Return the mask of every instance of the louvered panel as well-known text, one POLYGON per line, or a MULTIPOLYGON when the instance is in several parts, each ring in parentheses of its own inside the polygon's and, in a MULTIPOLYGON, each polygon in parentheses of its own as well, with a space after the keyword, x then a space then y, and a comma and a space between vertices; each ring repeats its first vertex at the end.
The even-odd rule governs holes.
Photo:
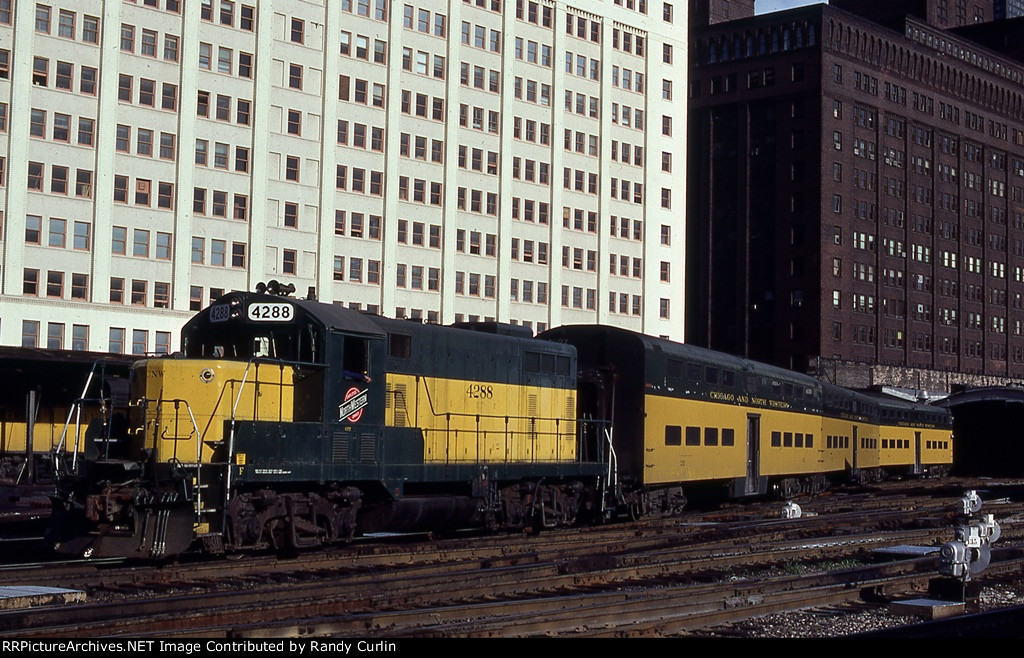
POLYGON ((408 413, 406 403, 406 394, 407 384, 396 384, 392 393, 394 400, 394 425, 397 427, 404 427, 408 426, 408 413))
POLYGON ((343 463, 348 461, 349 447, 349 434, 341 432, 335 432, 332 441, 332 461, 338 463, 343 463))
POLYGON ((376 444, 375 435, 372 433, 368 433, 360 435, 360 462, 365 463, 374 463, 376 460, 376 444))
POLYGON ((575 412, 575 398, 573 395, 569 395, 566 399, 566 403, 565 416, 566 419, 573 419, 576 417, 575 412))
POLYGON ((533 418, 536 418, 538 411, 538 400, 537 395, 533 394, 528 394, 528 415, 533 418))

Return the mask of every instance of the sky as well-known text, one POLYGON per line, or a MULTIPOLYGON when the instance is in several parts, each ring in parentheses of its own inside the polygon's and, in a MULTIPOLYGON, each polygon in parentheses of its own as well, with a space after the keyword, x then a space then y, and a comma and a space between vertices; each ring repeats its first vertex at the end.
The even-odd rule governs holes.
POLYGON ((825 2, 825 0, 755 0, 755 10, 756 14, 764 14, 795 7, 825 2))

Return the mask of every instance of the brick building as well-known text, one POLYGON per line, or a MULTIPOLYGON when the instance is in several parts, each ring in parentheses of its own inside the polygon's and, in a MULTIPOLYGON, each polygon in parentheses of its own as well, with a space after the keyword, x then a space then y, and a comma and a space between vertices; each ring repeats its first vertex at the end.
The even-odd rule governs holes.
MULTIPOLYGON (((862 364, 949 381, 951 375, 1024 379, 1024 65, 936 24, 943 0, 930 0, 921 16, 902 17, 896 30, 836 6, 818 5, 695 28, 691 35, 687 341, 801 370, 828 371, 828 364, 862 364)), ((963 5, 964 25, 991 18, 991 3, 949 2, 948 13, 963 5)), ((901 3, 844 3, 858 5, 860 14, 901 3)))

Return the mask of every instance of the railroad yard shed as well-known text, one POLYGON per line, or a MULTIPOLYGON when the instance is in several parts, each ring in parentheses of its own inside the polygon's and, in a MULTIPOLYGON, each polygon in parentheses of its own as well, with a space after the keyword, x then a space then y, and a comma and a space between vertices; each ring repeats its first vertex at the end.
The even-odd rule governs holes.
POLYGON ((1024 475, 1024 442, 1021 435, 1021 429, 1024 425, 1024 387, 1020 386, 974 388, 955 393, 936 405, 948 408, 953 416, 954 450, 954 474, 996 477, 1018 477, 1024 475))

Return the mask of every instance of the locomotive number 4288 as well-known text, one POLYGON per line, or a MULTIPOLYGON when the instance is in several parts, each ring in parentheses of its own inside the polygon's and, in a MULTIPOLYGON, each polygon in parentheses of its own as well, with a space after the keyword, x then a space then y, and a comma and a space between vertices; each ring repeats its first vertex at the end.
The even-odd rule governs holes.
POLYGON ((287 321, 292 319, 294 315, 292 305, 285 303, 257 303, 248 305, 248 319, 254 321, 287 321))
POLYGON ((480 399, 493 399, 493 387, 489 385, 475 384, 471 384, 467 387, 466 392, 467 398, 480 399))

